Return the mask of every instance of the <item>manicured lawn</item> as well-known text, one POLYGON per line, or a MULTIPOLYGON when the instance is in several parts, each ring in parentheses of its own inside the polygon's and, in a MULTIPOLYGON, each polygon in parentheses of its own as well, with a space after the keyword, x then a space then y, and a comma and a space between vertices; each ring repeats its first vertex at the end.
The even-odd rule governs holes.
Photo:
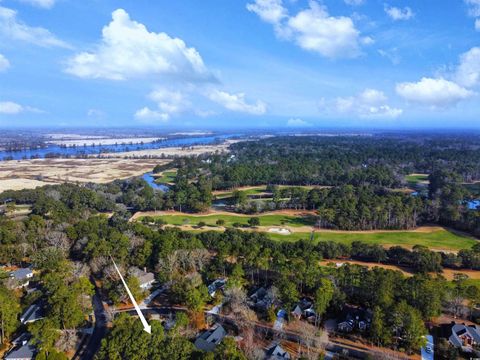
MULTIPOLYGON (((470 248, 477 243, 477 240, 453 233, 447 230, 439 230, 432 232, 415 232, 411 231, 399 232, 359 233, 352 233, 344 232, 340 233, 324 232, 316 232, 314 238, 315 242, 322 241, 333 241, 346 244, 350 244, 354 241, 360 241, 371 244, 386 245, 397 245, 407 247, 412 247, 416 245, 423 245, 433 249, 450 250, 457 250, 470 248)), ((302 239, 310 239, 311 233, 294 233, 290 235, 268 234, 273 239, 283 241, 296 241, 302 239)))
POLYGON ((164 171, 161 176, 157 177, 156 176, 155 183, 159 184, 166 183, 173 183, 175 179, 176 175, 176 171, 164 171))
MULTIPOLYGON (((258 187, 253 187, 249 189, 245 190, 239 190, 247 196, 260 194, 266 192, 266 186, 256 186, 258 187)), ((224 199, 232 197, 233 193, 233 191, 229 191, 225 192, 222 192, 216 195, 217 200, 218 199, 224 199)))
POLYGON ((428 174, 410 174, 412 175, 407 175, 405 178, 407 182, 416 184, 417 183, 421 182, 428 181, 428 174))
MULTIPOLYGON (((235 222, 244 225, 248 225, 249 216, 225 215, 218 214, 218 215, 197 216, 193 215, 173 215, 157 216, 168 224, 177 225, 198 225, 199 222, 203 222, 209 226, 216 226, 216 222, 221 219, 225 222, 224 226, 231 227, 235 222)), ((260 220, 260 226, 282 226, 282 225, 295 227, 302 226, 313 226, 315 221, 312 217, 298 217, 278 214, 280 215, 262 215, 256 216, 252 215, 251 217, 258 217, 260 220)))

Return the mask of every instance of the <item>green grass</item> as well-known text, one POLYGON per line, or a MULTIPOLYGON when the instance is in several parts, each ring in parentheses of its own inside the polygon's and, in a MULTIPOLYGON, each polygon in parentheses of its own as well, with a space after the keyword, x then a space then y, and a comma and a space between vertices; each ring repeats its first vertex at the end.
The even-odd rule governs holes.
POLYGON ((428 175, 424 174, 419 174, 413 175, 413 174, 411 175, 407 175, 405 178, 408 183, 418 184, 419 182, 428 181, 428 175))
MULTIPOLYGON (((359 233, 352 233, 344 232, 340 233, 322 232, 315 233, 314 239, 316 242, 323 241, 333 241, 346 244, 350 244, 354 241, 360 241, 371 244, 386 245, 397 245, 407 247, 411 247, 417 245, 423 245, 429 248, 435 249, 452 250, 468 249, 479 241, 472 238, 453 233, 447 230, 440 230, 427 233, 410 231, 398 232, 359 233)), ((302 239, 310 239, 310 233, 295 233, 287 236, 276 234, 269 234, 270 238, 280 241, 296 241, 302 239)))
MULTIPOLYGON (((209 226, 216 226, 216 222, 220 219, 225 222, 225 226, 230 227, 235 223, 238 223, 244 225, 248 225, 249 216, 225 215, 209 215, 205 216, 185 215, 167 215, 155 217, 160 218, 168 224, 175 225, 184 225, 186 224, 195 226, 202 222, 209 226)), ((252 215, 252 217, 258 217, 260 220, 260 226, 282 226, 282 225, 295 227, 304 226, 313 226, 315 221, 314 218, 308 216, 304 217, 298 217, 283 215, 257 215, 259 216, 252 215)))
POLYGON ((176 175, 176 171, 164 171, 161 176, 157 177, 156 176, 155 183, 159 184, 166 183, 173 183, 175 179, 176 175))
MULTIPOLYGON (((468 249, 478 242, 473 238, 452 232, 446 229, 443 229, 430 232, 417 232, 411 231, 389 232, 388 231, 371 233, 369 232, 360 233, 354 232, 316 232, 314 236, 314 242, 325 241, 332 241, 345 244, 349 244, 355 241, 360 241, 371 244, 386 245, 397 245, 407 247, 412 247, 416 245, 423 245, 429 248, 436 249, 457 251, 463 249, 468 249)), ((208 227, 216 227, 216 221, 220 219, 225 220, 225 227, 232 227, 235 222, 244 225, 248 225, 249 216, 227 215, 217 215, 213 214, 205 216, 185 215, 172 215, 158 216, 168 224, 175 225, 186 225, 197 226, 200 222, 204 222, 208 227)), ((268 215, 258 215, 261 226, 289 226, 293 227, 308 226, 313 226, 315 221, 313 217, 309 216, 301 217, 290 216, 281 214, 275 215, 270 214, 268 215)), ((268 235, 271 239, 279 241, 297 241, 301 239, 310 239, 311 234, 307 232, 293 233, 289 235, 284 235, 268 233, 268 235)))
POLYGON ((480 279, 467 279, 466 282, 467 285, 470 286, 475 286, 480 289, 480 279))
MULTIPOLYGON (((246 190, 242 190, 240 191, 246 195, 246 196, 257 195, 266 192, 266 186, 259 186, 251 189, 246 190)), ((222 193, 217 195, 216 196, 217 199, 224 199, 231 198, 233 195, 233 191, 229 191, 229 192, 222 193)))

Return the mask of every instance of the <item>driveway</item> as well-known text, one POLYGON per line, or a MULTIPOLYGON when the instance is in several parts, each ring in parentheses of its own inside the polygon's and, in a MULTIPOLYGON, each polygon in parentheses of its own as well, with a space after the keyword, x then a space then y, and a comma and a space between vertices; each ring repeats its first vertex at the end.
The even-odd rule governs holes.
POLYGON ((421 352, 422 360, 434 360, 434 342, 433 337, 432 335, 428 335, 426 336, 427 344, 425 347, 422 347, 421 352), (426 350, 427 346, 428 347, 432 350, 429 354, 426 350))

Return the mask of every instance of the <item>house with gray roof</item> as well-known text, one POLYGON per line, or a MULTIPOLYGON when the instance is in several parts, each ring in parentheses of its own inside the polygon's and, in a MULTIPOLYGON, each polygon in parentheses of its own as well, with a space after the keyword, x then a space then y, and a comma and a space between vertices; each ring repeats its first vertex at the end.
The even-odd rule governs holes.
POLYGON ((33 278, 33 271, 29 268, 20 268, 16 270, 11 272, 10 273, 10 278, 13 283, 13 287, 18 288, 20 288, 28 286, 31 278, 33 278))
POLYGON ((211 297, 214 297, 217 291, 222 289, 225 287, 227 280, 225 279, 217 279, 209 285, 208 286, 208 292, 211 297))
POLYGON ((204 351, 209 352, 214 351, 217 345, 219 345, 224 338, 228 334, 220 324, 216 324, 213 328, 202 333, 196 340, 194 344, 198 349, 204 351))
POLYGON ((44 315, 43 310, 40 305, 36 304, 33 304, 24 312, 20 318, 20 323, 25 324, 31 323, 44 318, 44 315))
POLYGON ((13 348, 4 358, 6 360, 31 360, 35 358, 36 354, 36 348, 25 340, 18 345, 13 348))
POLYGON ((276 360, 291 359, 291 355, 286 351, 277 343, 272 343, 266 350, 266 359, 276 360))
POLYGON ((134 276, 138 279, 140 287, 143 290, 147 290, 151 288, 155 281, 155 277, 153 273, 149 272, 146 271, 146 269, 142 270, 137 268, 134 268, 131 272, 133 276, 134 276))
POLYGON ((449 342, 454 346, 460 349, 465 352, 473 352, 475 346, 480 346, 480 328, 474 325, 468 326, 464 324, 454 324, 451 330, 452 334, 449 338, 449 342))

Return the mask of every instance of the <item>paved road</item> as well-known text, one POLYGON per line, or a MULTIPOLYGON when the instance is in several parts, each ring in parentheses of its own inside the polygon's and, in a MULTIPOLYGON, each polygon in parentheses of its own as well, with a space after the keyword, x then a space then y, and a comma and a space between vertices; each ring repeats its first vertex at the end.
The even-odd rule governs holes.
POLYGON ((94 310, 95 318, 95 325, 93 333, 84 344, 82 344, 77 352, 73 358, 73 360, 81 359, 82 360, 93 360, 96 353, 100 348, 102 339, 103 339, 107 332, 107 316, 99 293, 99 289, 95 286, 95 293, 92 299, 92 305, 94 310))
MULTIPOLYGON (((327 346, 328 354, 336 353, 340 353, 347 350, 350 357, 356 359, 364 359, 368 353, 368 350, 352 347, 354 346, 346 346, 346 345, 331 339, 329 344, 327 346)), ((182 307, 153 307, 141 311, 146 315, 153 314, 167 315, 174 312, 182 311, 186 311, 186 309, 182 307)), ((269 334, 273 336, 280 332, 274 330, 271 326, 261 323, 255 322, 254 326, 256 331, 263 334, 269 334)), ((284 331, 280 333, 284 339, 295 342, 300 342, 300 336, 294 332, 284 331)), ((232 326, 236 326, 234 320, 230 317, 217 314, 211 315, 215 317, 218 321, 228 324, 232 326)), ((135 309, 124 309, 116 313, 125 312, 133 316, 137 315, 135 309)))
MULTIPOLYGON (((93 303, 96 320, 94 332, 85 346, 83 351, 79 351, 80 353, 79 357, 74 357, 74 359, 88 360, 92 360, 95 354, 100 348, 102 338, 106 335, 106 313, 97 291, 93 298, 93 303)), ((364 359, 370 351, 366 348, 358 347, 344 344, 331 338, 329 343, 326 348, 328 356, 330 356, 335 353, 340 353, 347 349, 350 358, 364 359)), ((166 315, 180 311, 186 311, 185 307, 150 307, 142 310, 143 315, 154 314, 166 315)), ((255 330, 263 334, 267 333, 273 336, 279 333, 270 326, 262 323, 254 323, 255 330)), ((295 342, 299 342, 300 338, 298 334, 293 332, 285 331, 280 334, 287 340, 295 342)), ((212 315, 219 321, 235 326, 237 326, 232 318, 217 314, 212 315)), ((124 309, 113 312, 115 313, 126 312, 134 316, 138 316, 134 308, 129 309, 124 309)), ((433 356, 429 360, 433 360, 433 356)))

